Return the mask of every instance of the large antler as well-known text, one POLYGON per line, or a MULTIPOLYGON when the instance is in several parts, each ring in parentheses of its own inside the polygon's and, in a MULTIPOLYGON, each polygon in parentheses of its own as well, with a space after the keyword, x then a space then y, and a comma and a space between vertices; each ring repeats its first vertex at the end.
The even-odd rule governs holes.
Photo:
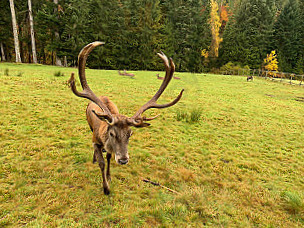
POLYGON ((181 99, 184 89, 182 89, 179 95, 172 102, 165 104, 158 104, 156 103, 159 98, 162 94, 168 85, 172 78, 175 70, 175 66, 173 61, 171 57, 170 60, 170 64, 169 66, 169 61, 167 57, 164 53, 160 52, 162 53, 157 53, 158 55, 163 61, 166 68, 166 73, 165 78, 162 83, 159 89, 156 93, 152 98, 152 99, 145 104, 137 111, 135 115, 131 118, 134 126, 139 126, 144 124, 143 121, 148 121, 156 118, 157 116, 150 118, 141 117, 142 114, 147 110, 151 108, 159 108, 157 109, 166 108, 174 105, 181 99))
POLYGON ((78 57, 78 61, 79 77, 83 90, 82 92, 77 91, 75 84, 75 82, 74 73, 71 74, 71 78, 69 80, 70 86, 74 94, 77 96, 86 98, 92 101, 98 105, 103 111, 103 113, 98 113, 98 117, 103 117, 108 123, 112 124, 114 123, 114 119, 111 113, 107 107, 93 92, 88 85, 86 80, 85 71, 85 67, 87 58, 89 54, 96 46, 102 45, 105 43, 97 41, 89 44, 84 47, 80 52, 78 57))

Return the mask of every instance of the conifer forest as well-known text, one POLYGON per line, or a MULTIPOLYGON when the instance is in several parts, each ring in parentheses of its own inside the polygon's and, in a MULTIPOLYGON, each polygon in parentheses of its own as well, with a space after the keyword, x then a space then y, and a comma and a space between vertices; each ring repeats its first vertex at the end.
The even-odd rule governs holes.
POLYGON ((174 59, 179 71, 199 72, 216 70, 229 62, 257 69, 263 68, 263 61, 273 50, 277 54, 279 70, 286 72, 303 73, 304 65, 304 0, 193 0, 189 1, 181 0, 116 0, 112 1, 96 0, 32 0, 27 1, 13 0, 7 1, 1 0, 0 27, 1 61, 20 61, 26 63, 36 62, 44 64, 73 66, 77 65, 77 56, 81 48, 88 43, 97 40, 103 41, 107 44, 93 56, 89 64, 92 68, 115 69, 157 70, 161 67, 157 61, 156 52, 162 50, 174 59))

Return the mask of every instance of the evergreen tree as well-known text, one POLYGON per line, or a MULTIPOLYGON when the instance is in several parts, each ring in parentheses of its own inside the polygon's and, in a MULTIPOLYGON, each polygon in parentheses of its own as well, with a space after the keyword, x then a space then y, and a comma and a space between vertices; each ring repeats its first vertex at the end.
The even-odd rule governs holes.
POLYGON ((90 17, 96 18, 96 14, 90 15, 89 7, 90 7, 92 3, 91 1, 75 0, 66 0, 61 2, 61 7, 62 14, 60 14, 60 22, 59 20, 60 28, 59 32, 60 36, 60 42, 57 47, 57 54, 62 58, 66 58, 68 65, 77 65, 78 55, 83 46, 98 39, 99 38, 94 39, 90 34, 96 34, 98 30, 89 29, 90 17))
POLYGON ((252 68, 259 68, 267 54, 271 51, 271 44, 273 29, 273 21, 275 10, 273 0, 242 0, 240 5, 232 19, 227 24, 223 37, 224 40, 220 49, 220 56, 222 65, 230 61, 241 63, 243 65, 248 65, 252 68))
POLYGON ((84 28, 87 34, 84 38, 87 42, 91 42, 97 40, 105 42, 105 45, 101 48, 95 50, 91 55, 91 59, 89 63, 88 62, 89 66, 97 68, 110 69, 115 69, 121 65, 123 61, 121 57, 123 50, 124 35, 125 31, 124 22, 124 16, 123 12, 122 5, 119 1, 92 0, 89 5, 88 10, 87 17, 84 18, 85 22, 80 24, 83 26, 86 22, 85 28, 84 28))
MULTIPOLYGON (((297 63, 297 65, 296 72, 303 75, 304 73, 304 23, 301 23, 301 29, 300 27, 301 37, 300 50, 299 59, 297 63)), ((304 0, 299 0, 300 10, 300 21, 304 22, 304 0)))
POLYGON ((1 61, 6 61, 4 60, 10 61, 10 54, 9 50, 12 49, 13 45, 12 43, 13 39, 11 17, 10 6, 9 1, 3 1, 2 3, 1 1, 0 14, 0 39, 1 57, 1 61))
POLYGON ((278 57, 280 69, 287 72, 293 72, 296 70, 298 61, 301 56, 301 54, 303 47, 302 40, 303 28, 302 24, 303 22, 300 17, 299 4, 298 0, 288 0, 280 15, 279 15, 275 24, 275 43, 276 49, 278 53, 278 57))
POLYGON ((159 0, 147 0, 143 1, 137 0, 129 0, 124 2, 124 11, 125 19, 124 38, 123 56, 125 64, 124 68, 130 67, 134 69, 143 69, 145 70, 158 68, 159 64, 159 60, 156 54, 161 48, 163 43, 161 33, 162 25, 161 21, 162 17, 159 2, 159 0))
POLYGON ((188 71, 195 72, 202 71, 203 65, 201 53, 203 49, 207 49, 211 42, 211 37, 209 24, 208 22, 210 9, 210 5, 209 1, 205 1, 195 0, 191 1, 179 0, 174 0, 165 2, 166 20, 166 26, 165 31, 167 47, 177 66, 177 69, 181 71, 188 71))
POLYGON ((54 55, 57 51, 58 43, 60 41, 55 39, 55 31, 59 31, 59 26, 58 13, 54 14, 55 4, 51 1, 45 1, 44 3, 40 2, 39 7, 38 5, 37 20, 34 22, 38 25, 36 26, 37 38, 37 49, 40 49, 37 53, 38 59, 40 58, 42 59, 42 63, 47 64, 54 64, 55 62, 54 55))

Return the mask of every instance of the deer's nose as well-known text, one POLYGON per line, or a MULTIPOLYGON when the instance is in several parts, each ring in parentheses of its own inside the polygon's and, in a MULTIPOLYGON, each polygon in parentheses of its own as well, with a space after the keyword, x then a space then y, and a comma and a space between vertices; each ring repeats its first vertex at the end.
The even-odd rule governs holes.
POLYGON ((118 162, 119 164, 123 165, 128 163, 128 159, 119 159, 118 162))

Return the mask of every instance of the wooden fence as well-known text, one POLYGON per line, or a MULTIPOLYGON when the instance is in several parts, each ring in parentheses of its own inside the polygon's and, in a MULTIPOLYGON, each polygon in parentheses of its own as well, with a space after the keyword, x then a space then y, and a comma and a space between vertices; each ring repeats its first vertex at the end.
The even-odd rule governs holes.
POLYGON ((276 81, 293 85, 297 85, 301 86, 304 85, 304 75, 299 75, 292 73, 281 72, 273 71, 269 71, 258 69, 238 69, 236 70, 227 70, 221 71, 221 74, 226 75, 235 75, 244 76, 249 77, 247 76, 261 77, 269 80, 276 81))

